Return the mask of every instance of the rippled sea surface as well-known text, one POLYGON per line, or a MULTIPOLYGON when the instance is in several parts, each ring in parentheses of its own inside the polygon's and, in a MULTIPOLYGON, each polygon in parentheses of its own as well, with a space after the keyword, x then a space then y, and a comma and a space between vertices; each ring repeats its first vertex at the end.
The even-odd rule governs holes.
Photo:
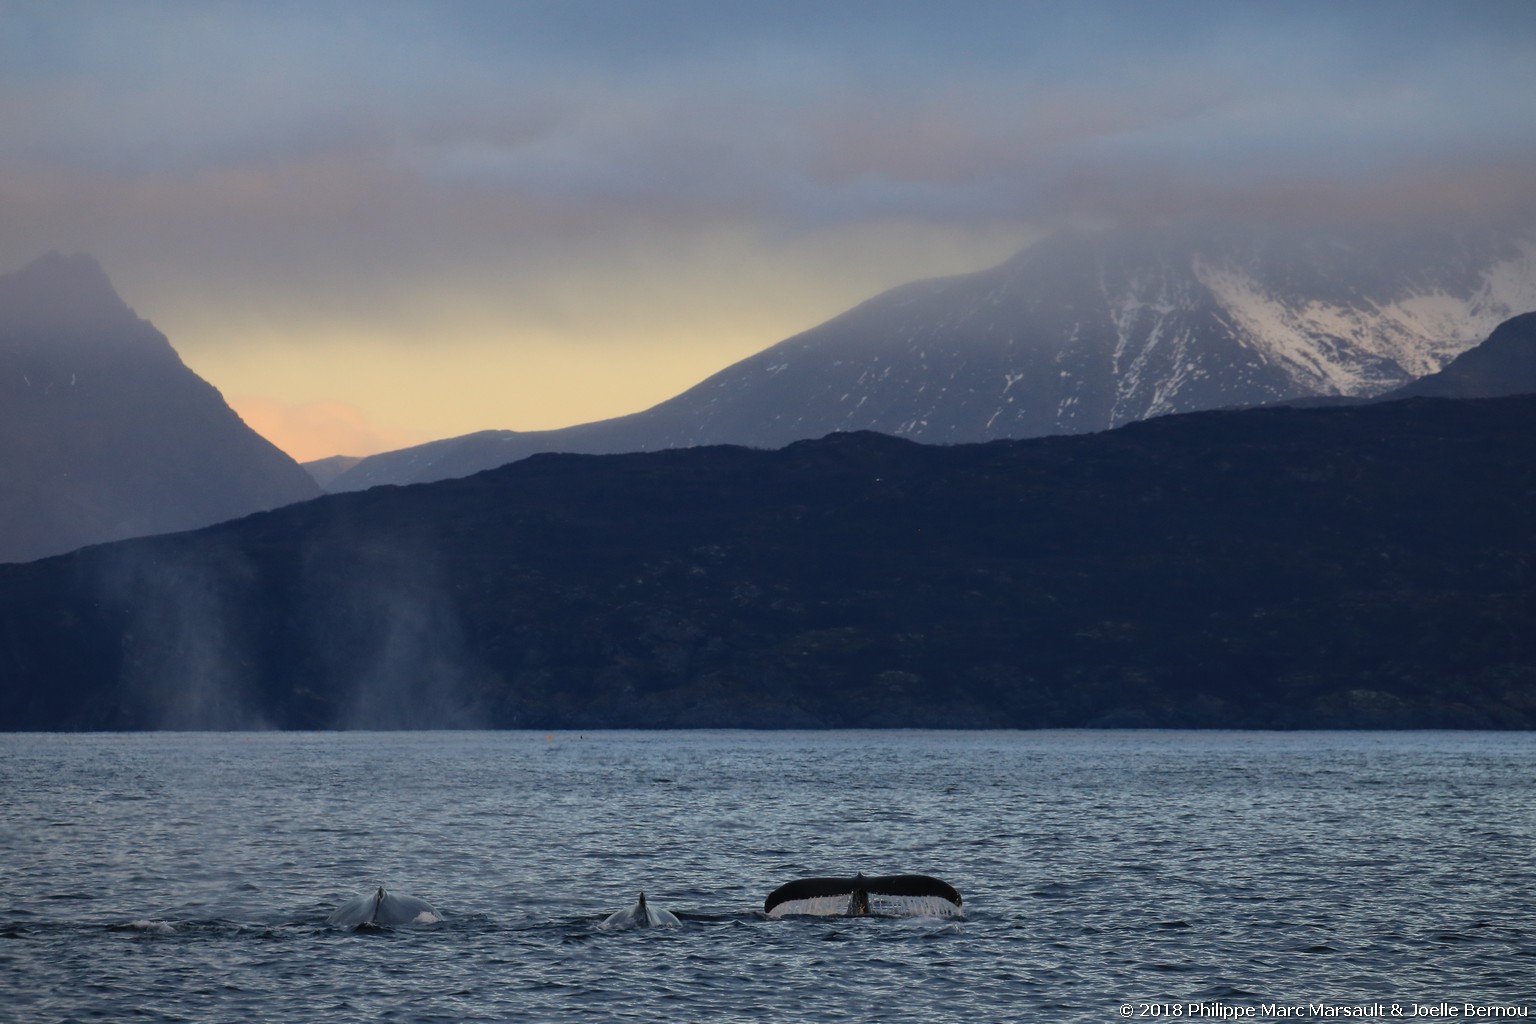
POLYGON ((578 734, 502 733, 0 735, 0 1019, 197 1021, 1102 1020, 1196 1003, 1209 1007, 1451 1005, 1536 1008, 1536 735, 1424 733, 1280 734, 1147 732, 898 733, 615 732, 578 734), (763 897, 789 878, 853 872, 938 874, 965 895, 965 920, 764 918, 763 897), (332 908, 379 883, 430 901, 446 918, 436 926, 355 933, 325 926, 332 908), (641 892, 684 920, 676 930, 603 931, 597 925, 641 892))

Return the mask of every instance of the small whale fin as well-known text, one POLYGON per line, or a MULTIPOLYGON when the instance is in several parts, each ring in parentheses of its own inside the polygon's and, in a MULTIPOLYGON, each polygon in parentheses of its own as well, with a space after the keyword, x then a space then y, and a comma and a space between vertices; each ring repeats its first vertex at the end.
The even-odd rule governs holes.
POLYGON ((665 910, 658 909, 648 904, 644 893, 641 892, 635 906, 613 913, 598 926, 605 930, 653 927, 677 927, 681 922, 675 915, 665 910))

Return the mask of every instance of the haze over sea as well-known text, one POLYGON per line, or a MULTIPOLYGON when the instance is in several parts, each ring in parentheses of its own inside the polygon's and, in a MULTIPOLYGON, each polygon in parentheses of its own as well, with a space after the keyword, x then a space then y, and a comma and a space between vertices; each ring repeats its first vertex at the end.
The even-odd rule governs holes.
POLYGON ((0 1018, 36 1022, 129 1018, 149 1021, 980 1020, 1103 1021, 1128 1017, 1255 1012, 1274 1020, 1372 1007, 1383 1020, 1436 1007, 1536 1011, 1536 735, 1526 733, 834 732, 11 734, 0 736, 0 1018), (860 872, 937 874, 965 894, 965 919, 765 919, 763 896, 795 876, 860 872), (325 926, 333 907, 378 883, 431 901, 446 919, 437 926, 354 933, 325 926), (683 917, 681 928, 609 932, 597 926, 640 892, 683 917))

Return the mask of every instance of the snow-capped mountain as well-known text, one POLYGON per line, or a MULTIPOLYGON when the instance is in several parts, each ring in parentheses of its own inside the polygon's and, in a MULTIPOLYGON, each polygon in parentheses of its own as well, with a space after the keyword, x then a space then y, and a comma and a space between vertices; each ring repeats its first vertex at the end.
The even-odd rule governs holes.
POLYGON ((294 461, 246 426, 212 387, 184 365, 164 335, 136 315, 117 294, 99 265, 91 257, 51 254, 0 280, 0 562, 30 560, 100 542, 203 526, 318 495, 318 487, 294 461))
POLYGON ((1095 431, 1162 414, 1320 396, 1375 396, 1439 369, 1512 315, 1536 309, 1536 232, 1197 228, 1185 227, 1068 234, 1049 239, 984 272, 903 285, 741 362, 644 413, 560 430, 525 433, 491 431, 370 457, 332 482, 332 491, 460 476, 542 451, 617 452, 724 443, 771 447, 836 431, 873 430, 925 442, 952 443, 1095 431))

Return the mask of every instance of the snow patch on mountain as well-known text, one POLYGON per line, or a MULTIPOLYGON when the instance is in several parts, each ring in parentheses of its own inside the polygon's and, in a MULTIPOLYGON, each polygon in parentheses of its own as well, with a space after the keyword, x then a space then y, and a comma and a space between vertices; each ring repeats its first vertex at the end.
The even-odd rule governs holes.
POLYGON ((1536 246, 1520 245, 1518 256, 1492 265, 1484 274, 1481 288, 1470 295, 1457 295, 1440 288, 1410 293, 1388 302, 1366 301, 1350 307, 1314 299, 1298 302, 1277 295, 1244 269, 1231 264, 1195 258, 1194 274, 1228 316, 1237 341, 1259 352, 1267 362, 1284 368, 1304 393, 1358 396, 1377 395, 1410 379, 1437 371, 1450 359, 1485 337, 1498 323, 1536 305, 1536 246))
POLYGON ((1478 335, 1479 339, 1495 326, 1513 315, 1536 310, 1536 241, 1526 241, 1517 245, 1519 255, 1496 264, 1485 274, 1483 287, 1471 300, 1468 307, 1470 313, 1485 329, 1478 335))
POLYGON ((1304 392, 1323 394, 1354 394, 1366 387, 1358 366, 1351 360, 1341 359, 1339 331, 1352 312, 1309 302, 1297 308, 1267 290, 1262 283, 1234 265, 1212 265, 1197 257, 1194 268, 1197 279, 1211 292, 1232 327, 1236 341, 1259 352, 1268 362, 1282 367, 1304 392))

